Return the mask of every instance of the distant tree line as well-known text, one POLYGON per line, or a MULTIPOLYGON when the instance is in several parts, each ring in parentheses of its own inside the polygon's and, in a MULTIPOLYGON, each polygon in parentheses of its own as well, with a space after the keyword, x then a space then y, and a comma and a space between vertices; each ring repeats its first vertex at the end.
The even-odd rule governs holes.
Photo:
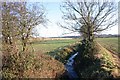
POLYGON ((107 38, 116 37, 120 37, 120 35, 114 34, 103 34, 99 35, 96 35, 97 38, 107 38))

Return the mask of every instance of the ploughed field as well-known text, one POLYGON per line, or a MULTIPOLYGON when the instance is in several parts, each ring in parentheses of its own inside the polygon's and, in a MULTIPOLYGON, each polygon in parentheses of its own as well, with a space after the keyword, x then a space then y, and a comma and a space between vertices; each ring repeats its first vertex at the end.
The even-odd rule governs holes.
POLYGON ((120 51, 118 51, 120 48, 119 43, 120 45, 120 42, 118 38, 97 38, 97 41, 104 47, 110 51, 114 53, 119 53, 120 55, 120 51))

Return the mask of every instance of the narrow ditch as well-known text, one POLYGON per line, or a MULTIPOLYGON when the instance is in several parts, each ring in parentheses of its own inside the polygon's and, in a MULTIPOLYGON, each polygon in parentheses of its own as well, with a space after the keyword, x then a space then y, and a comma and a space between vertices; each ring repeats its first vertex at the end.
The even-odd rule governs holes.
POLYGON ((73 67, 74 59, 77 55, 78 53, 77 51, 75 54, 70 57, 65 65, 66 71, 67 69, 67 74, 70 79, 74 78, 78 78, 78 76, 74 70, 74 65, 73 67))

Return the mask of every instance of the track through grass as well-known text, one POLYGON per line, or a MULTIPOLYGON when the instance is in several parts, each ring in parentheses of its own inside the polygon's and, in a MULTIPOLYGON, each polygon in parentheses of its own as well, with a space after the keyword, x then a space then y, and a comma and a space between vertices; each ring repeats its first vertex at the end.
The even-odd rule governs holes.
POLYGON ((118 44, 120 44, 120 41, 119 43, 118 38, 97 38, 96 40, 103 46, 109 50, 111 50, 117 53, 119 53, 118 50, 119 50, 118 46, 119 48, 118 44))

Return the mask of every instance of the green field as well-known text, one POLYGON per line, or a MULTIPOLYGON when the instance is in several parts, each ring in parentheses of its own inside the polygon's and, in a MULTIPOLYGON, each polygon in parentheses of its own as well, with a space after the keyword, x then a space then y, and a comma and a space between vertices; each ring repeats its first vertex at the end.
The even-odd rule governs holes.
MULTIPOLYGON (((38 52, 38 51, 42 53, 47 53, 45 52, 53 51, 53 50, 58 48, 59 47, 65 46, 76 42, 76 41, 80 41, 80 39, 64 39, 62 40, 53 40, 39 41, 34 41, 32 44, 33 47, 36 52, 38 52)), ((108 49, 111 50, 112 50, 118 53, 118 38, 97 38, 96 40, 103 46, 108 49)))
POLYGON ((64 46, 69 45, 76 42, 77 41, 81 40, 79 39, 66 39, 62 40, 53 40, 39 41, 33 42, 32 45, 35 51, 38 52, 38 51, 42 53, 47 53, 45 52, 54 51, 52 50, 59 48, 57 47, 61 47, 64 46))
MULTIPOLYGON (((118 53, 118 49, 119 51, 118 46, 118 38, 97 38, 97 40, 101 45, 110 50, 114 50, 113 51, 118 53)), ((120 42, 119 43, 120 45, 120 42)))

